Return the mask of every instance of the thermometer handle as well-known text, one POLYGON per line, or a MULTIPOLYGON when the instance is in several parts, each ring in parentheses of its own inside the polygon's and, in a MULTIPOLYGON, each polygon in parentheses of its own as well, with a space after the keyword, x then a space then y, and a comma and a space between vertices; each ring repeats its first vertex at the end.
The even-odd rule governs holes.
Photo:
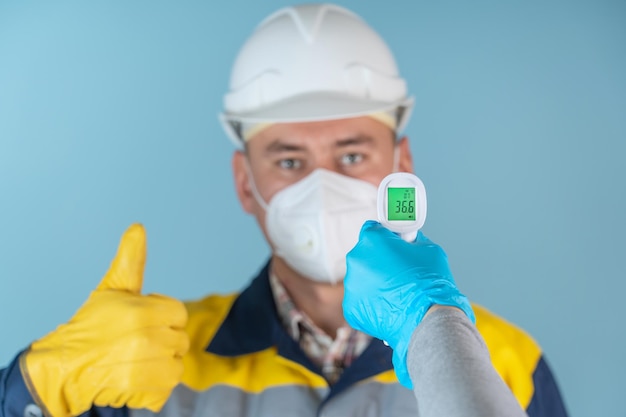
POLYGON ((400 233, 401 238, 407 242, 411 243, 414 242, 417 236, 418 232, 416 229, 415 231, 413 231, 405 233, 400 233))

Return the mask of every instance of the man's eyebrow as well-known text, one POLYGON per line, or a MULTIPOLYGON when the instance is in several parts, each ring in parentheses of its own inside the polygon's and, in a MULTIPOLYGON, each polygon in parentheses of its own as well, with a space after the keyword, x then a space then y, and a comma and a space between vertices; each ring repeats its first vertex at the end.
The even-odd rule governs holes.
POLYGON ((301 151, 305 149, 302 146, 285 142, 280 139, 275 139, 270 145, 266 147, 265 152, 266 154, 286 152, 301 151))
POLYGON ((371 144, 375 141, 371 136, 364 134, 360 134, 358 135, 338 140, 335 144, 336 147, 342 147, 354 145, 364 145, 371 144))

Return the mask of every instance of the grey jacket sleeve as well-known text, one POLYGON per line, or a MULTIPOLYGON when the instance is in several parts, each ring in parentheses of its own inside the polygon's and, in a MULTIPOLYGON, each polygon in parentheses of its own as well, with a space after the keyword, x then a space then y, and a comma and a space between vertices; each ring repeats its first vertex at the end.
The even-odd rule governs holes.
POLYGON ((526 415, 509 389, 492 366, 486 345, 475 327, 462 311, 451 308, 442 308, 430 312, 415 330, 412 336, 407 357, 407 364, 415 395, 418 403, 419 417, 434 417, 438 416, 455 417, 496 417, 525 417, 526 415))

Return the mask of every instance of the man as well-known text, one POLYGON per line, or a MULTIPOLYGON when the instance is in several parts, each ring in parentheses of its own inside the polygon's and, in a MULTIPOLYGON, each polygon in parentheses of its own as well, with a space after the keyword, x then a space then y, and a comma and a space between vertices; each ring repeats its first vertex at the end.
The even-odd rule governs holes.
MULTIPOLYGON (((304 5, 280 10, 264 20, 243 47, 234 66, 222 120, 227 132, 238 147, 232 161, 236 190, 243 209, 254 216, 273 251, 270 261, 242 294, 208 297, 185 305, 163 296, 140 294, 145 253, 145 235, 141 226, 132 226, 123 237, 117 257, 98 287, 70 321, 31 345, 1 374, 0 395, 3 417, 22 415, 76 416, 86 412, 104 415, 145 415, 161 410, 161 415, 278 416, 414 416, 419 411, 409 387, 412 381, 398 368, 401 385, 394 372, 392 350, 381 341, 347 326, 342 309, 346 254, 355 245, 362 223, 376 217, 376 186, 389 172, 413 170, 407 137, 398 138, 413 105, 387 46, 367 24, 349 11, 333 5, 304 5)), ((538 346, 525 333, 475 305, 476 324, 487 344, 495 367, 529 416, 565 416, 558 390, 538 346)))

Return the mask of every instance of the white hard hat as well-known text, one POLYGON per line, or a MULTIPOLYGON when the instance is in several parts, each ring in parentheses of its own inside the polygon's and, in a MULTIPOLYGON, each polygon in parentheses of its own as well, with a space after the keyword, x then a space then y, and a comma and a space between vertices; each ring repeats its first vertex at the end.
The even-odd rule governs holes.
POLYGON ((396 129, 401 130, 406 123, 412 106, 412 98, 407 96, 406 82, 399 75, 393 55, 381 37, 358 16, 339 6, 328 4, 307 4, 280 9, 262 21, 241 49, 232 70, 229 91, 224 97, 224 110, 220 118, 226 131, 237 146, 242 147, 242 125, 253 124, 330 120, 384 112, 394 112, 396 129))

